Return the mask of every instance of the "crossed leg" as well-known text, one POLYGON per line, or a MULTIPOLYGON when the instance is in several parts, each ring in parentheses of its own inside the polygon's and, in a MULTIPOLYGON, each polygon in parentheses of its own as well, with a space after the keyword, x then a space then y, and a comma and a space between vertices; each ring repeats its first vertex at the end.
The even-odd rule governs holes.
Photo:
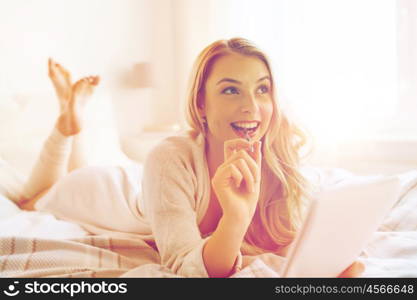
POLYGON ((82 116, 83 116, 82 111, 89 97, 92 95, 94 87, 99 83, 99 76, 94 76, 86 77, 81 79, 72 85, 70 72, 60 65, 49 59, 48 64, 49 68, 49 72, 48 74, 55 89, 57 97, 59 101, 61 115, 66 111, 68 104, 70 107, 69 112, 72 112, 67 119, 67 121, 74 123, 69 125, 77 128, 71 128, 73 129, 78 129, 76 134, 73 134, 73 140, 71 146, 71 153, 69 157, 68 168, 68 172, 84 166, 88 166, 88 160, 85 153, 85 142, 83 134, 81 130, 82 116))
POLYGON ((22 209, 33 210, 36 202, 42 196, 63 176, 69 171, 88 165, 84 151, 84 141, 81 136, 83 124, 83 113, 85 105, 92 94, 95 86, 99 83, 99 76, 91 76, 83 78, 72 85, 71 80, 70 73, 60 65, 49 59, 49 76, 54 86, 60 105, 60 113, 53 129, 50 135, 45 142, 39 157, 32 170, 31 173, 23 187, 22 198, 18 204, 22 209))

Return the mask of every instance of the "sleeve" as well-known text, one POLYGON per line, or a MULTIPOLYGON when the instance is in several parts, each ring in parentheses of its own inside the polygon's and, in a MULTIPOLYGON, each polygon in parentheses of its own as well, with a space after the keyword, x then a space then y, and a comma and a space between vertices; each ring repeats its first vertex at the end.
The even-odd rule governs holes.
MULTIPOLYGON (((160 149, 154 149, 149 155, 145 164, 143 184, 144 209, 146 217, 149 221, 161 259, 161 264, 169 268, 177 274, 186 277, 208 277, 203 258, 203 247, 210 237, 202 238, 198 227, 195 204, 195 183, 192 171, 187 169, 186 165, 179 155, 171 155, 160 149)), ((239 253, 231 274, 239 270, 242 265, 242 255, 239 253)))

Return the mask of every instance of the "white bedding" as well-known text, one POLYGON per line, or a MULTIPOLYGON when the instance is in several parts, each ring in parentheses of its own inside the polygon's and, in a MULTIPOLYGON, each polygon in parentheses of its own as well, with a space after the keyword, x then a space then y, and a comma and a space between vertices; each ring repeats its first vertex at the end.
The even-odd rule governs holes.
MULTIPOLYGON (((124 238, 118 239, 100 235, 94 237, 95 242, 91 241, 92 237, 87 231, 75 224, 58 220, 47 213, 21 211, 5 197, 0 197, 0 276, 5 277, 71 276, 84 277, 179 277, 157 263, 159 259, 149 248, 137 241, 124 238), (69 259, 60 259, 64 251, 75 254, 69 259), (38 250, 43 247, 48 249, 48 260, 38 250), (97 264, 94 260, 100 257, 97 264), (11 246, 16 248, 11 252, 11 246)), ((366 264, 366 270, 362 277, 417 277, 417 170, 399 174, 402 185, 401 195, 393 208, 359 258, 366 264)), ((279 270, 284 258, 269 254, 256 257, 244 256, 244 268, 231 277, 279 277, 279 270)), ((320 179, 322 188, 356 179, 358 176, 342 169, 320 169, 320 179)))

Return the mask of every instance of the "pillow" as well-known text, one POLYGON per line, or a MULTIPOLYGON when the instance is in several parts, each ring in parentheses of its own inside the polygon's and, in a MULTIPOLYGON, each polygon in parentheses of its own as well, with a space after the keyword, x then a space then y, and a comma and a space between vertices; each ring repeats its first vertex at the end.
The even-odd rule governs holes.
POLYGON ((4 136, 8 136, 13 135, 12 129, 16 127, 15 125, 20 115, 21 110, 21 106, 15 101, 12 98, 9 94, 1 93, 0 96, 0 139, 4 136))
POLYGON ((50 132, 58 114, 58 102, 48 92, 40 93, 28 95, 22 94, 16 94, 10 97, 3 105, 8 107, 9 117, 0 112, 0 120, 7 120, 6 126, 0 132, 0 155, 10 166, 25 177, 27 177, 38 156, 44 141, 50 132))
POLYGON ((1 194, 0 195, 0 220, 2 221, 7 218, 17 214, 17 213, 21 212, 20 208, 14 203, 9 199, 1 194))
POLYGON ((85 124, 83 136, 85 138, 86 152, 90 165, 112 166, 113 165, 129 165, 131 164, 130 160, 122 150, 118 131, 114 113, 114 109, 110 96, 102 91, 98 88, 90 101, 86 104, 85 119, 85 124))
POLYGON ((25 181, 25 177, 20 174, 5 161, 0 159, 0 195, 9 199, 8 202, 11 200, 15 202, 19 201, 21 198, 21 193, 23 185, 25 181))
MULTIPOLYGON (((0 121, 4 120, 0 134, 0 156, 25 177, 28 177, 33 166, 38 158, 44 142, 51 132, 59 113, 59 106, 55 94, 51 91, 33 94, 21 94, 10 97, 2 104, 5 110, 0 110, 0 121)), ((84 121, 84 131, 83 135, 86 141, 86 155, 91 165, 120 165, 128 163, 129 159, 121 150, 111 100, 109 93, 98 86, 91 100, 87 103, 84 121)))

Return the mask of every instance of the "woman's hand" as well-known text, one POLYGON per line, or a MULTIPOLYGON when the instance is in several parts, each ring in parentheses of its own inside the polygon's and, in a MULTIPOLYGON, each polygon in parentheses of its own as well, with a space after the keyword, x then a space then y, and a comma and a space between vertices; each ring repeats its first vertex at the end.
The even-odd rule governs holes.
POLYGON ((260 141, 253 142, 249 142, 243 139, 234 139, 224 142, 224 155, 225 159, 224 163, 220 165, 212 179, 212 186, 214 191, 223 210, 223 214, 242 219, 250 223, 256 208, 259 196, 261 175, 261 164, 262 158, 260 141), (251 145, 253 145, 254 151, 250 151, 251 145))
POLYGON ((365 265, 361 262, 360 261, 356 261, 353 263, 347 268, 337 277, 342 278, 360 277, 363 273, 365 269, 365 265))

